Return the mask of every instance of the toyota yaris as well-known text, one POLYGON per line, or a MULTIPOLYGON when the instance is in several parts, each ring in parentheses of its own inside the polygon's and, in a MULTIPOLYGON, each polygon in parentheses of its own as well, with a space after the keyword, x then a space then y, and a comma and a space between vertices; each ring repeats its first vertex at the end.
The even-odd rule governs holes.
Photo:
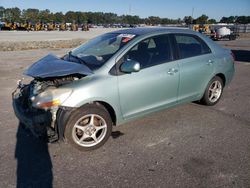
POLYGON ((48 141, 65 140, 77 148, 84 151, 98 148, 105 143, 111 134, 112 127, 156 111, 172 107, 186 102, 198 101, 205 105, 214 105, 220 100, 224 87, 231 82, 234 72, 234 59, 230 50, 224 49, 202 34, 187 29, 169 28, 136 28, 111 32, 97 37, 69 52, 64 56, 60 58, 50 54, 39 60, 26 70, 24 74, 34 78, 29 84, 19 83, 17 90, 13 92, 13 108, 22 126, 28 128, 36 137, 47 137, 48 141))

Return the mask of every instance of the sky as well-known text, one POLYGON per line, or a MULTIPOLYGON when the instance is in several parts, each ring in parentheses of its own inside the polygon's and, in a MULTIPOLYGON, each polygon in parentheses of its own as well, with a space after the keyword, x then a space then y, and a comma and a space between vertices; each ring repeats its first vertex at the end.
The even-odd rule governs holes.
POLYGON ((182 18, 185 16, 193 16, 195 18, 203 14, 205 14, 211 18, 218 20, 223 16, 230 16, 241 15, 250 16, 250 0, 127 0, 123 1, 119 0, 0 0, 0 6, 7 8, 13 7, 17 7, 21 9, 33 8, 42 9, 48 9, 53 12, 61 12, 65 13, 70 10, 75 11, 81 11, 85 12, 89 11, 96 12, 100 11, 103 12, 111 12, 116 13, 119 15, 126 14, 137 15, 143 18, 150 16, 158 16, 164 18, 164 17, 176 19, 178 18, 182 18))

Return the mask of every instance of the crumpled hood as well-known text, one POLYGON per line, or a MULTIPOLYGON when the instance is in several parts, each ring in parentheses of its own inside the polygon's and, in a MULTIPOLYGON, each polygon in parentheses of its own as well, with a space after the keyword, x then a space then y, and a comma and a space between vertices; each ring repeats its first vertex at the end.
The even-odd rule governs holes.
POLYGON ((24 73, 24 74, 35 78, 39 78, 58 77, 65 76, 75 74, 80 74, 86 76, 94 73, 86 66, 86 65, 68 61, 63 60, 52 54, 48 54, 48 55, 41 59, 36 62, 27 69, 24 73))

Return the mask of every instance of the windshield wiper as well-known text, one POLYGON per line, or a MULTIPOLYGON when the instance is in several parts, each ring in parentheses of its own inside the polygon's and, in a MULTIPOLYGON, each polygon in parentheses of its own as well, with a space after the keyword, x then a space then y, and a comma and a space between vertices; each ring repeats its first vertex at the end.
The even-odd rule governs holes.
POLYGON ((87 62, 82 59, 79 57, 75 55, 72 55, 72 51, 69 51, 68 56, 69 54, 69 61, 71 57, 75 58, 76 59, 81 63, 87 66, 87 62))

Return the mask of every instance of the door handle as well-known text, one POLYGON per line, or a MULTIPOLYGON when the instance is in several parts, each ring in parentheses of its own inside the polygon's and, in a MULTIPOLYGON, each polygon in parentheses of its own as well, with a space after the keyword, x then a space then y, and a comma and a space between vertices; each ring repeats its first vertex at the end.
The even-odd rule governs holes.
POLYGON ((207 63, 207 65, 212 65, 214 61, 212 60, 208 60, 207 63))
POLYGON ((167 73, 170 75, 173 75, 178 72, 178 69, 172 68, 170 69, 169 69, 167 73))

